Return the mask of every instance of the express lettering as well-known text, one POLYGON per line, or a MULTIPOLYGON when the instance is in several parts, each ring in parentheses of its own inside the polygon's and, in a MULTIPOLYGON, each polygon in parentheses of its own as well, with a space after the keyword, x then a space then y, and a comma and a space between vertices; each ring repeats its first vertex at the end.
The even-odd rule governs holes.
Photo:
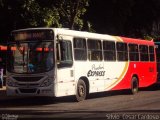
POLYGON ((88 77, 93 76, 104 76, 105 75, 105 71, 95 71, 89 70, 87 74, 88 77))

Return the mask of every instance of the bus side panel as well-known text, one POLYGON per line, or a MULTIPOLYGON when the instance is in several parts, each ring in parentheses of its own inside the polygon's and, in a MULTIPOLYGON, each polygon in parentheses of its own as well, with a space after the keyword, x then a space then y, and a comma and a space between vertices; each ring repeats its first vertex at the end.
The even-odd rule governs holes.
POLYGON ((129 89, 131 88, 131 82, 132 78, 134 75, 138 76, 139 83, 139 87, 146 87, 151 85, 155 83, 156 81, 156 63, 152 62, 151 63, 145 62, 131 62, 130 61, 128 70, 127 72, 119 84, 117 84, 114 88, 113 86, 112 90, 129 89))
MULTIPOLYGON (((114 87, 118 85, 122 80, 128 70, 128 67, 129 63, 127 62, 106 62, 105 61, 104 66, 106 70, 106 75, 104 79, 105 81, 105 90, 107 90, 107 91, 112 89, 114 87)), ((125 88, 127 87, 126 84, 124 84, 120 87, 125 88)))
POLYGON ((81 61, 83 62, 79 61, 76 61, 75 64, 75 81, 76 79, 77 83, 80 78, 84 78, 84 77, 88 80, 89 84, 90 85, 86 87, 89 87, 89 92, 91 93, 104 91, 104 80, 103 78, 105 73, 104 71, 103 62, 98 62, 90 61, 92 62, 86 61, 87 62, 81 61))
POLYGON ((152 62, 141 62, 139 66, 140 66, 139 72, 141 76, 140 75, 139 82, 139 87, 147 87, 155 83, 156 83, 156 63, 152 62))

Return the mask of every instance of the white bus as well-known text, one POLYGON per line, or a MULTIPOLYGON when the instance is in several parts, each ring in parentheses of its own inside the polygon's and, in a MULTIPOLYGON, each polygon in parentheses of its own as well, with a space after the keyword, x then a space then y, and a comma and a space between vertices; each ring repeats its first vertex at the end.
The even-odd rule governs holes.
POLYGON ((12 42, 8 43, 7 84, 7 95, 12 96, 52 96, 57 97, 64 96, 75 95, 77 101, 81 101, 85 99, 89 93, 101 92, 103 91, 125 89, 131 89, 133 94, 138 91, 138 87, 145 87, 155 83, 156 79, 156 65, 154 53, 154 43, 148 41, 133 39, 93 33, 78 31, 71 30, 60 28, 29 28, 27 29, 16 30, 12 32, 12 42), (145 52, 146 49, 147 51, 148 58, 144 59, 147 56, 140 54, 145 52), (143 65, 144 70, 141 69, 143 65), (132 51, 128 50, 131 49, 132 51))

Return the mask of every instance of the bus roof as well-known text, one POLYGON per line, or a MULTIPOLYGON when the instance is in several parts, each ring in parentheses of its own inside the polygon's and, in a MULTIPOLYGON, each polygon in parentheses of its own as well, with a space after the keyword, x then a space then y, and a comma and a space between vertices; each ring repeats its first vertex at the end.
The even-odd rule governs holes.
POLYGON ((116 36, 105 34, 94 33, 83 31, 69 30, 71 29, 65 28, 50 28, 42 27, 40 28, 30 28, 15 30, 13 32, 25 31, 32 30, 53 30, 55 35, 62 35, 66 36, 79 37, 83 38, 96 39, 107 40, 111 41, 124 42, 130 43, 143 44, 154 45, 153 41, 144 40, 140 39, 131 38, 116 36))

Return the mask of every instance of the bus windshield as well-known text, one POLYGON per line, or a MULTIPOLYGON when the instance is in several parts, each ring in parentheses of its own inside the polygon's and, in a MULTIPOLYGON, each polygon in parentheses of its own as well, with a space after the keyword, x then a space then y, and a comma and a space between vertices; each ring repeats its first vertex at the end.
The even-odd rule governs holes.
POLYGON ((16 73, 39 73, 46 72, 52 69, 54 65, 54 53, 53 49, 54 47, 53 42, 47 42, 49 41, 42 42, 44 41, 37 41, 31 42, 27 41, 29 42, 20 42, 9 44, 8 51, 8 63, 7 67, 8 71, 16 73))

